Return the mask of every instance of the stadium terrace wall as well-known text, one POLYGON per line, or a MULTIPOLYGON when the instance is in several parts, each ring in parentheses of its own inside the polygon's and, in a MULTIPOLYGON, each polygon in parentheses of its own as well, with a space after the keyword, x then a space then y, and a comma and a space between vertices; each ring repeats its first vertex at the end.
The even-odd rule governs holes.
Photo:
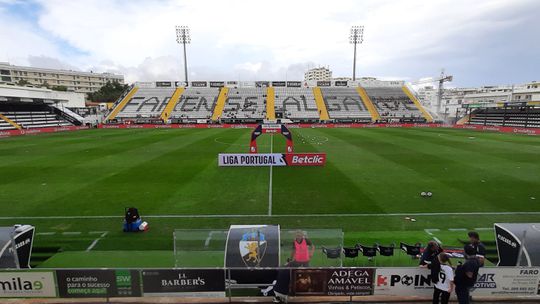
MULTIPOLYGON (((275 279, 283 275, 282 271, 288 271, 290 277, 289 294, 301 299, 306 296, 341 297, 392 296, 394 300, 403 300, 413 296, 415 300, 431 298, 433 288, 430 270, 417 267, 341 267, 339 268, 230 268, 146 269, 39 269, 28 271, 0 271, 0 298, 99 298, 122 297, 144 297, 148 296, 225 298, 235 288, 249 288, 270 286, 275 279)), ((480 269, 477 281, 471 291, 473 298, 509 299, 516 300, 522 297, 534 300, 537 304, 540 299, 540 267, 486 267, 480 269)))
MULTIPOLYGON (((338 124, 333 123, 329 124, 286 124, 290 128, 449 128, 496 132, 509 133, 532 135, 540 135, 540 128, 505 127, 491 126, 467 125, 455 125, 433 124, 409 123, 369 124, 359 124, 355 123, 343 124, 338 124)), ((136 129, 163 128, 167 129, 188 128, 255 128, 258 124, 101 124, 97 128, 108 129, 136 129)), ((30 135, 46 133, 51 133, 82 130, 88 129, 91 127, 81 126, 68 126, 64 127, 55 127, 39 128, 16 130, 0 130, 0 138, 24 135, 30 135)))

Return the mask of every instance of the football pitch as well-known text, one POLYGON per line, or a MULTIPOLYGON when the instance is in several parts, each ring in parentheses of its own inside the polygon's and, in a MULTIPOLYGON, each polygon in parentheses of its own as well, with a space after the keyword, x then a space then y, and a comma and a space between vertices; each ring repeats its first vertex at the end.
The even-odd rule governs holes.
MULTIPOLYGON (((286 229, 343 229, 347 247, 359 243, 364 245, 426 242, 433 238, 448 246, 461 246, 458 239, 466 239, 466 230, 478 229, 484 241, 494 241, 492 227, 494 222, 540 222, 540 137, 437 128, 408 129, 396 128, 361 129, 292 129, 296 152, 323 152, 328 155, 325 167, 254 167, 218 168, 217 153, 248 153, 251 129, 100 129, 0 139, 0 225, 29 224, 36 226, 33 265, 39 267, 173 267, 173 233, 174 229, 206 229, 227 230, 230 224, 279 224, 286 229), (122 233, 123 208, 137 206, 143 219, 151 225, 146 233, 122 233), (422 190, 434 193, 431 198, 420 197, 422 190), (411 216, 416 222, 404 219, 411 216)), ((259 152, 285 152, 285 140, 279 135, 263 135, 258 140, 259 152)), ((403 256, 383 263, 406 265, 417 263, 403 256)), ((206 266, 204 253, 184 265, 206 266)), ((367 265, 372 261, 362 260, 353 262, 367 265)))

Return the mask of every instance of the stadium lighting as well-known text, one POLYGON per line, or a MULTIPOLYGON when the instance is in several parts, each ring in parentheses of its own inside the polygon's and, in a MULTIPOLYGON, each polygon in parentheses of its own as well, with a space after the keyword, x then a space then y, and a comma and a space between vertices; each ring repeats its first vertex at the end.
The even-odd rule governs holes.
POLYGON ((357 80, 356 79, 356 50, 357 44, 362 44, 363 40, 364 26, 352 26, 350 31, 350 35, 349 39, 350 43, 354 45, 353 67, 353 81, 357 80))
POLYGON ((188 84, 188 78, 187 63, 186 44, 190 44, 191 40, 190 34, 190 30, 188 26, 176 26, 176 40, 178 44, 182 44, 183 45, 184 57, 184 64, 185 82, 186 87, 188 84))

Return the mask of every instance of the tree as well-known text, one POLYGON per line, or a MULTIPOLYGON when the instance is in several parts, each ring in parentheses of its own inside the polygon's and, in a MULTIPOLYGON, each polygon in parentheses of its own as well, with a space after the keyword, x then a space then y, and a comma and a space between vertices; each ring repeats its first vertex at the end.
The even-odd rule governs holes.
POLYGON ((63 85, 56 85, 58 86, 53 86, 52 85, 51 90, 60 91, 65 91, 63 92, 67 91, 67 87, 63 85))
POLYGON ((88 93, 88 99, 93 102, 102 103, 113 102, 117 100, 128 87, 128 85, 122 84, 116 81, 111 82, 109 81, 97 91, 92 93, 88 93))
POLYGON ((26 86, 30 84, 30 82, 28 82, 28 81, 24 79, 20 79, 16 84, 19 86, 26 86))

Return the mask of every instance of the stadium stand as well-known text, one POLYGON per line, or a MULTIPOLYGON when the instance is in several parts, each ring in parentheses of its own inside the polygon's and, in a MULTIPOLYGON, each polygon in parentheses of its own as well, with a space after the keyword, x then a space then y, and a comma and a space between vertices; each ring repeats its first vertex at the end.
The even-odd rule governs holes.
POLYGON ((286 118, 296 122, 304 122, 319 121, 319 113, 316 105, 314 96, 311 88, 295 88, 275 87, 275 107, 276 117, 281 118, 286 118))
POLYGON ((222 121, 231 123, 238 122, 261 122, 265 119, 267 92, 267 88, 231 88, 228 93, 221 118, 222 121))
POLYGON ((33 128, 56 127, 69 126, 74 125, 55 113, 54 109, 44 104, 29 104, 15 103, 13 104, 4 104, 0 105, 0 111, 1 117, 0 122, 0 129, 4 130, 15 129, 19 126, 25 129, 33 128))
POLYGON ((321 88, 317 87, 313 88, 313 93, 318 111, 319 113, 319 117, 321 121, 325 121, 330 120, 330 118, 328 112, 326 108, 325 101, 322 94, 321 88))
POLYGON ((345 121, 371 121, 371 114, 361 100, 357 91, 353 88, 342 88, 324 87, 326 88, 321 88, 327 110, 331 119, 345 121))
POLYGON ((425 121, 426 119, 423 114, 411 99, 409 98, 401 87, 366 87, 364 89, 376 108, 382 120, 391 121, 425 121))
POLYGON ((470 115, 469 124, 475 125, 498 126, 519 127, 540 128, 540 108, 512 108, 508 109, 494 108, 487 108, 485 109, 479 109, 475 111, 470 115))
POLYGON ((121 110, 116 117, 119 119, 124 119, 128 118, 132 119, 141 118, 159 118, 161 114, 171 98, 175 90, 174 88, 139 88, 133 96, 129 100, 121 110))
POLYGON ((214 110, 212 117, 211 116, 212 121, 217 121, 220 119, 224 109, 226 100, 227 100, 228 92, 229 88, 227 87, 222 87, 220 90, 214 110))
POLYGON ((210 119, 214 111, 219 93, 219 88, 186 88, 181 96, 179 101, 174 108, 170 116, 171 122, 190 122, 190 120, 202 119, 206 120, 210 119))
POLYGON ((170 87, 149 87, 146 83, 142 86, 136 85, 131 87, 115 102, 115 106, 106 119, 110 122, 126 121, 138 123, 166 122, 173 123, 199 123, 211 121, 229 123, 257 123, 266 120, 286 119, 295 122, 303 122, 307 123, 323 121, 350 122, 431 122, 432 118, 423 108, 412 92, 406 88, 397 86, 364 87, 269 87, 265 86, 201 87, 174 88, 170 87))

